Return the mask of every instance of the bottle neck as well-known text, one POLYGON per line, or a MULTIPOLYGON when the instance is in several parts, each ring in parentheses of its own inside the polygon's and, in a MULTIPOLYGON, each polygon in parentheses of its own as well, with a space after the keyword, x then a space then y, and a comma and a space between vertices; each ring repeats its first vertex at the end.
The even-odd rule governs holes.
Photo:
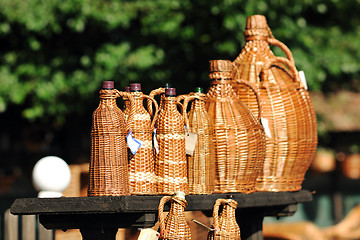
POLYGON ((112 107, 117 107, 116 100, 117 96, 116 95, 116 90, 114 89, 101 89, 100 92, 100 106, 107 105, 105 106, 112 107))
POLYGON ((164 96, 163 102, 163 106, 164 110, 168 111, 173 110, 177 110, 176 99, 177 98, 169 96, 164 96))

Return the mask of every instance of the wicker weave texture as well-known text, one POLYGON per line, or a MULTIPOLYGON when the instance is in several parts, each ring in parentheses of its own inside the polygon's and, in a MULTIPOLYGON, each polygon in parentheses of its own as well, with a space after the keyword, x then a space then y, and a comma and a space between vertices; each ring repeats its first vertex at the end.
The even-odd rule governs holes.
POLYGON ((129 162, 129 186, 131 194, 155 194, 156 190, 155 181, 156 183, 155 168, 155 162, 154 158, 152 137, 154 128, 154 122, 157 116, 158 109, 156 101, 141 92, 131 92, 135 102, 134 114, 132 117, 133 121, 129 122, 128 126, 132 131, 134 138, 141 141, 143 143, 134 156, 130 151, 128 152, 129 162), (153 102, 155 107, 155 114, 153 120, 151 118, 149 114, 144 107, 144 99, 146 99, 153 102))
POLYGON ((183 109, 184 116, 189 132, 197 134, 197 141, 193 155, 187 155, 188 169, 188 174, 189 194, 210 194, 214 191, 215 170, 213 134, 213 127, 209 116, 205 109, 206 95, 202 93, 194 93, 184 100, 183 109), (192 101, 190 110, 188 114, 186 112, 187 106, 189 101, 192 101))
POLYGON ((90 178, 88 192, 88 196, 121 195, 129 195, 127 152, 127 147, 125 141, 125 136, 127 132, 122 111, 116 106, 116 99, 119 93, 115 90, 100 90, 100 104, 93 114, 91 137, 91 159, 89 171, 90 178))
POLYGON ((240 79, 252 83, 258 91, 262 106, 262 116, 268 120, 271 137, 266 137, 266 155, 263 169, 258 179, 256 190, 261 191, 295 191, 300 190, 306 172, 314 156, 317 144, 316 116, 308 93, 300 82, 298 74, 293 62, 292 54, 285 45, 274 39, 264 17, 256 15, 249 17, 247 27, 245 31, 246 43, 240 54, 234 61, 233 78, 234 76, 233 86, 238 96, 256 115, 259 111, 255 97, 249 89, 237 84, 240 79), (288 59, 275 57, 269 48, 269 44, 279 46, 285 53, 288 59))
POLYGON ((164 107, 160 110, 158 118, 156 122, 156 137, 159 148, 159 152, 155 154, 155 171, 157 179, 157 190, 158 194, 172 194, 177 191, 188 193, 187 164, 185 149, 185 136, 184 119, 177 109, 176 97, 164 97, 164 107))
POLYGON ((184 199, 176 197, 164 196, 160 201, 158 210, 158 214, 160 225, 160 239, 165 240, 191 240, 191 235, 190 228, 186 221, 184 211, 188 202, 184 199), (165 203, 169 201, 171 202, 171 206, 168 214, 164 220, 164 215, 163 210, 165 203))
POLYGON ((217 199, 214 206, 213 211, 213 227, 217 231, 211 231, 208 236, 208 240, 241 240, 240 233, 240 229, 236 221, 235 211, 237 207, 238 203, 234 200, 230 199, 217 199), (219 217, 219 209, 221 205, 223 208, 219 217))
POLYGON ((265 144, 264 131, 258 120, 244 103, 241 102, 231 85, 231 62, 225 60, 211 61, 212 74, 210 74, 211 82, 211 86, 207 94, 206 108, 208 112, 213 125, 214 133, 213 137, 215 148, 215 164, 216 168, 215 183, 215 188, 214 192, 220 193, 229 192, 240 192, 249 193, 255 191, 255 185, 258 174, 262 167, 265 155, 265 144))

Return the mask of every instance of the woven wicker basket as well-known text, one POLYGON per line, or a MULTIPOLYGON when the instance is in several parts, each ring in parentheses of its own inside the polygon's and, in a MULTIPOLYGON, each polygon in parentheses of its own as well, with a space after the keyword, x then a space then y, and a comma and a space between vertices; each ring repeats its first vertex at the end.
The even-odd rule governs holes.
POLYGON ((214 132, 215 158, 216 171, 215 180, 215 188, 214 192, 220 193, 231 192, 240 192, 249 193, 255 191, 255 185, 258 174, 262 167, 265 154, 264 150, 265 146, 264 130, 256 116, 254 116, 247 106, 239 99, 230 83, 232 82, 231 73, 232 66, 230 61, 223 60, 210 61, 211 65, 211 71, 210 76, 211 80, 211 86, 207 94, 206 107, 213 125, 214 132))
POLYGON ((133 121, 129 122, 128 126, 132 131, 134 138, 142 142, 141 146, 134 155, 130 152, 128 152, 129 164, 129 188, 131 194, 156 194, 156 188, 155 184, 156 180, 155 173, 155 165, 153 149, 153 143, 152 139, 154 128, 154 123, 157 117, 158 107, 156 101, 141 92, 141 85, 138 83, 132 83, 130 86, 131 95, 133 96, 135 103, 134 115, 132 117, 133 121), (155 107, 155 114, 153 119, 151 120, 150 114, 144 109, 144 99, 146 99, 153 102, 155 107))
POLYGON ((183 194, 177 193, 174 197, 168 196, 164 196, 160 201, 158 209, 158 214, 160 225, 160 239, 165 240, 191 240, 191 235, 190 228, 186 221, 184 211, 186 207, 187 203, 183 194), (163 211, 165 203, 169 201, 171 202, 171 206, 168 214, 164 220, 164 215, 163 211))
POLYGON ((237 207, 238 203, 234 200, 230 199, 217 199, 213 211, 213 227, 216 231, 210 231, 207 240, 241 240, 240 233, 240 229, 236 221, 235 211, 237 207), (219 209, 221 205, 223 208, 219 217, 219 209))
MULTIPOLYGON (((122 111, 116 106, 116 98, 120 96, 127 97, 132 103, 132 107, 131 111, 133 111, 134 101, 131 95, 127 93, 118 91, 112 88, 103 88, 100 92, 100 104, 93 114, 91 137, 91 160, 89 170, 89 178, 88 196, 120 195, 129 195, 127 148, 125 140, 125 136, 127 132, 122 111)), ((109 82, 104 82, 104 85, 108 84, 109 82)))
POLYGON ((183 110, 183 115, 189 132, 197 134, 197 141, 193 155, 187 155, 188 169, 188 174, 189 194, 211 194, 214 189, 215 165, 214 156, 213 129, 210 118, 205 108, 206 95, 202 92, 196 92, 184 99, 183 110), (189 113, 186 112, 189 101, 193 101, 189 113))
POLYGON ((155 156, 155 171, 157 179, 157 194, 172 194, 177 191, 188 193, 187 166, 185 147, 185 136, 184 119, 177 109, 177 105, 174 88, 169 88, 165 90, 164 105, 163 109, 159 111, 159 115, 156 124, 156 137, 160 151, 155 156), (168 90, 169 94, 166 94, 168 90))
POLYGON ((298 74, 295 68, 290 50, 282 43, 273 38, 264 16, 255 15, 248 18, 247 27, 245 31, 246 44, 240 54, 233 62, 233 86, 238 96, 255 114, 259 112, 256 99, 250 90, 236 83, 241 79, 251 83, 259 93, 262 105, 262 116, 268 120, 271 137, 266 137, 266 156, 263 169, 256 186, 256 191, 295 191, 300 190, 304 176, 314 156, 317 144, 316 116, 308 93, 300 82, 298 74), (269 48, 269 44, 279 46, 285 53, 288 59, 275 57, 269 48), (264 76, 260 79, 261 71, 264 76))

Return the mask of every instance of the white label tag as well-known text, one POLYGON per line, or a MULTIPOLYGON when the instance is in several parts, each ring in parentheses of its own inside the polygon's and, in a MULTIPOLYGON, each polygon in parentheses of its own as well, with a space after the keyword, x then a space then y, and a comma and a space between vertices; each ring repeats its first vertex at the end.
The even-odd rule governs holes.
POLYGON ((271 132, 269 126, 268 119, 261 117, 261 123, 264 129, 265 135, 270 138, 272 137, 271 134, 271 132))
POLYGON ((159 152, 159 147, 158 142, 156 136, 156 128, 154 128, 153 137, 153 145, 156 152, 157 155, 159 152))
POLYGON ((195 148, 197 140, 197 134, 192 133, 188 132, 186 132, 185 137, 185 146, 186 154, 191 155, 193 155, 195 148))
POLYGON ((133 139, 132 130, 130 130, 126 137, 128 147, 129 147, 132 154, 135 155, 135 154, 138 150, 141 147, 142 143, 141 141, 134 138, 133 139))
POLYGON ((156 231, 150 228, 145 228, 147 229, 141 229, 140 236, 139 234, 138 240, 158 240, 159 238, 159 233, 156 231))
POLYGON ((305 89, 308 90, 307 82, 306 79, 304 71, 299 71, 299 76, 302 83, 305 89))

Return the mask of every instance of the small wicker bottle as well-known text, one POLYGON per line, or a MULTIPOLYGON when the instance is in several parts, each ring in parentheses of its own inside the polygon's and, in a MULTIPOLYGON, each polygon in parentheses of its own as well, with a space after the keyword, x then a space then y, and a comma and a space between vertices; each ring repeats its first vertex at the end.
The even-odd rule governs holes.
MULTIPOLYGON (((124 114, 125 123, 127 120, 129 115, 130 109, 130 103, 129 99, 125 98, 124 99, 124 105, 122 110, 124 114)), ((128 86, 126 87, 125 87, 124 91, 128 93, 130 93, 130 87, 128 86)))
POLYGON ((208 240, 241 240, 240 233, 240 229, 236 221, 235 211, 237 207, 238 203, 234 200, 230 199, 217 199, 213 211, 213 227, 216 231, 211 231, 208 236, 208 240), (222 204, 223 208, 219 218, 219 208, 222 204))
POLYGON ((300 82, 290 50, 282 43, 274 38, 267 24, 265 16, 255 15, 247 19, 245 34, 246 43, 238 57, 233 61, 233 86, 238 96, 256 115, 259 111, 254 96, 249 89, 237 84, 239 80, 250 82, 259 93, 262 105, 262 116, 268 120, 271 136, 266 136, 266 155, 263 169, 256 185, 256 191, 295 191, 300 190, 304 176, 314 156, 317 144, 316 116, 308 93, 300 82), (275 57, 268 45, 274 45, 280 47, 289 59, 275 57), (259 78, 263 71, 266 77, 259 78))
POLYGON ((265 146, 264 130, 259 121, 252 113, 246 105, 239 99, 230 83, 232 82, 231 73, 232 66, 230 61, 226 60, 212 60, 210 64, 211 71, 210 75, 211 81, 211 86, 207 94, 206 107, 213 125, 214 133, 213 137, 215 148, 215 165, 216 169, 215 182, 215 188, 214 192, 218 193, 233 192, 242 192, 247 193, 254 192, 257 176, 262 167, 265 154, 264 150, 265 146))
POLYGON ((165 89, 164 108, 159 113, 156 126, 157 127, 156 136, 159 148, 159 152, 155 156, 155 171, 157 178, 157 190, 158 194, 172 194, 177 191, 188 192, 187 173, 187 165, 185 147, 185 136, 184 119, 177 109, 177 104, 175 96, 175 88, 165 89))
POLYGON ((197 134, 197 141, 193 155, 187 155, 188 169, 188 174, 189 194, 211 194, 214 189, 215 166, 214 155, 213 132, 211 120, 205 108, 206 95, 203 92, 202 88, 197 88, 194 94, 184 99, 183 110, 184 119, 189 132, 197 134), (189 101, 193 101, 189 113, 186 112, 187 106, 189 101))
POLYGON ((182 192, 176 192, 175 196, 171 197, 172 196, 164 196, 160 201, 158 209, 158 214, 160 225, 160 239, 165 240, 191 240, 191 235, 190 228, 186 221, 184 211, 188 202, 185 199, 185 194, 182 192), (168 214, 164 220, 164 215, 163 211, 165 203, 169 201, 171 202, 170 210, 168 214))
POLYGON ((116 106, 116 98, 120 96, 127 97, 132 103, 131 111, 133 111, 133 99, 131 95, 127 93, 117 91, 114 87, 114 81, 104 81, 102 89, 100 91, 100 104, 93 114, 91 137, 91 159, 89 171, 90 179, 89 178, 88 196, 104 196, 109 195, 113 196, 120 195, 129 195, 127 148, 125 138, 127 131, 122 111, 116 106))
POLYGON ((142 194, 155 194, 156 192, 155 184, 156 178, 155 176, 153 146, 152 137, 154 129, 154 123, 157 117, 158 107, 156 101, 141 92, 141 83, 130 83, 130 91, 135 103, 135 108, 133 112, 132 121, 128 123, 128 126, 131 130, 134 138, 142 142, 141 146, 134 155, 130 152, 128 153, 129 161, 129 181, 130 193, 139 195, 142 194), (154 118, 151 120, 150 114, 144 109, 144 99, 154 102, 155 110, 154 118))

